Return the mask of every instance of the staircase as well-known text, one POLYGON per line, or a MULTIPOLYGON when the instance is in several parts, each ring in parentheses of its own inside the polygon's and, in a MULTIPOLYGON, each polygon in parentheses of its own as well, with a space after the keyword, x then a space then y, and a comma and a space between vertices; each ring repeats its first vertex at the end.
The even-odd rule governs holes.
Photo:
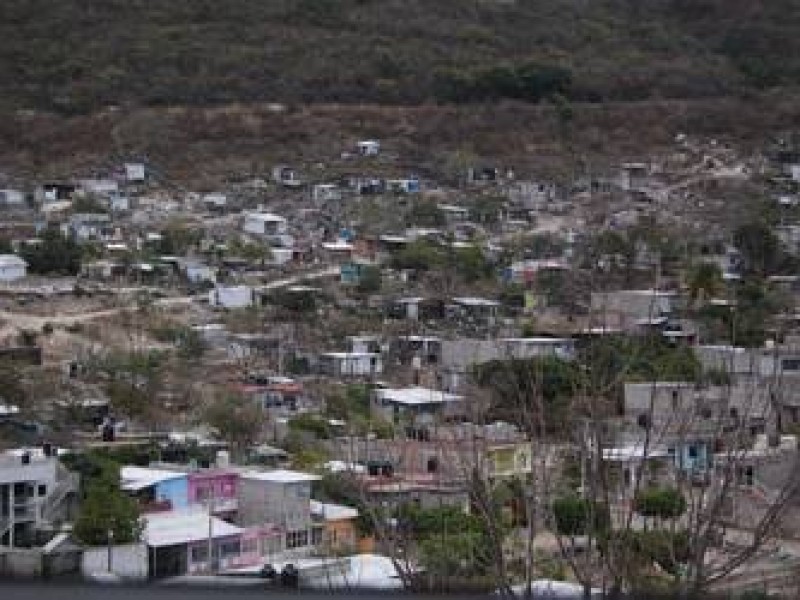
POLYGON ((40 517, 42 521, 52 522, 57 515, 57 511, 69 494, 77 492, 79 483, 79 479, 78 475, 60 467, 58 475, 60 476, 56 485, 49 495, 45 498, 40 507, 40 517))

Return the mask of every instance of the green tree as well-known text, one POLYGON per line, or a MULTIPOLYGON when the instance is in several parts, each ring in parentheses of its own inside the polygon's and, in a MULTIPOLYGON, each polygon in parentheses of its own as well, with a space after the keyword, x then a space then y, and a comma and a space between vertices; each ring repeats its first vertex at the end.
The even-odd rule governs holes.
POLYGON ((206 407, 203 416, 208 425, 215 429, 221 439, 228 443, 237 454, 243 454, 245 450, 257 440, 262 428, 263 416, 260 409, 250 400, 233 396, 225 396, 215 399, 206 407))
POLYGON ((28 263, 28 269, 31 273, 49 275, 61 275, 74 276, 79 272, 81 264, 81 247, 71 238, 64 236, 57 228, 51 227, 44 232, 37 243, 27 244, 22 248, 21 255, 28 263))
POLYGON ((529 427, 531 423, 544 422, 546 430, 552 433, 563 431, 569 426, 570 400, 579 388, 581 374, 574 363, 555 357, 538 357, 531 359, 501 359, 488 362, 476 367, 473 372, 473 378, 476 384, 487 389, 491 396, 491 415, 495 418, 516 423, 524 427, 529 427))
POLYGON ((432 243, 425 240, 417 240, 408 244, 395 253, 391 260, 391 265, 397 269, 411 269, 421 271, 426 271, 438 268, 444 264, 444 253, 440 247, 432 243))
POLYGON ((706 262, 701 262, 692 268, 687 277, 690 297, 695 303, 701 305, 708 299, 716 296, 724 290, 724 283, 721 269, 717 264, 706 262))
POLYGON ((372 294, 380 292, 382 281, 380 268, 375 266, 366 266, 362 268, 357 287, 358 292, 362 294, 372 294))
POLYGON ((86 488, 81 504, 80 514, 75 523, 74 530, 76 537, 83 543, 89 545, 100 545, 109 542, 109 530, 113 532, 113 543, 124 544, 138 541, 142 530, 138 508, 135 500, 123 493, 120 487, 118 468, 110 474, 108 469, 101 469, 102 474, 91 481, 86 488))
POLYGON ((736 247, 740 252, 744 260, 745 268, 748 272, 761 276, 765 276, 775 272, 778 267, 782 254, 780 242, 773 232, 769 225, 763 222, 757 221, 743 224, 734 231, 733 240, 736 247))
POLYGON ((634 501, 634 509, 641 515, 645 517, 652 517, 662 519, 674 519, 679 517, 687 510, 687 504, 685 498, 676 488, 668 487, 650 487, 640 491, 634 501))
POLYGON ((574 537, 591 534, 596 536, 608 530, 610 524, 607 508, 598 502, 576 496, 564 496, 553 501, 552 509, 556 530, 559 535, 574 537))

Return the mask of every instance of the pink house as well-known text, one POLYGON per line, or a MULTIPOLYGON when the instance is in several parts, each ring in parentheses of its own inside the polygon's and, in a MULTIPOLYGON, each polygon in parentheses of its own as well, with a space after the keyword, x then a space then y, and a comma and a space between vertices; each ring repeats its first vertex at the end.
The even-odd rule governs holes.
POLYGON ((215 469, 192 472, 188 474, 188 505, 212 503, 212 510, 218 513, 235 511, 238 507, 237 495, 239 474, 232 471, 215 469))

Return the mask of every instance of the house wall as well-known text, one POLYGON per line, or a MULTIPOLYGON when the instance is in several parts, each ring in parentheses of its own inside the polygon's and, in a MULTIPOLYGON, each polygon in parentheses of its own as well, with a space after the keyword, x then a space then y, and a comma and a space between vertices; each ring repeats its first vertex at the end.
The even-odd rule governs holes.
POLYGON ((202 502, 212 497, 216 500, 227 500, 237 498, 237 491, 239 478, 236 473, 193 473, 188 476, 188 502, 193 504, 202 502))
POLYGON ((2 266, 0 269, 0 281, 13 281, 22 278, 26 276, 26 268, 23 266, 2 266))
POLYGON ((155 498, 157 501, 163 499, 169 500, 173 509, 178 509, 188 507, 188 485, 187 478, 183 477, 158 483, 155 487, 155 498))
MULTIPOLYGON (((148 579, 148 550, 146 545, 142 543, 117 545, 111 548, 111 571, 117 575, 126 579, 141 580, 148 579)), ((84 549, 80 568, 82 575, 87 576, 96 573, 108 571, 108 547, 90 547, 84 549)))
POLYGON ((354 520, 350 519, 336 520, 326 521, 324 532, 324 549, 332 551, 352 551, 357 548, 358 538, 354 520))

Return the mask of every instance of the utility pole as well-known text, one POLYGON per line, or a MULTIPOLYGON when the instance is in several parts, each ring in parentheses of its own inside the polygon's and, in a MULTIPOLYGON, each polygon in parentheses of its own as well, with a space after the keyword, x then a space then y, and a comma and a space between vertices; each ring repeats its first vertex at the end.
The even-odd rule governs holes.
POLYGON ((207 570, 209 574, 214 574, 213 541, 213 515, 215 492, 212 484, 208 504, 208 527, 207 550, 207 570))

